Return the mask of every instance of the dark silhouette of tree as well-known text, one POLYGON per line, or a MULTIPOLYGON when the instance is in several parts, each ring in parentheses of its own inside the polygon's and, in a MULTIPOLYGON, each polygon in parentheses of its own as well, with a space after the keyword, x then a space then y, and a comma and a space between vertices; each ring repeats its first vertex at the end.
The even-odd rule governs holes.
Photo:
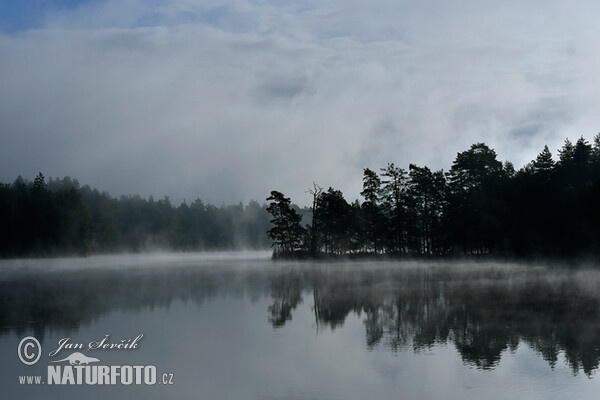
POLYGON ((493 250, 495 238, 498 234, 499 223, 495 201, 499 193, 498 185, 503 179, 503 167, 501 162, 497 160, 496 152, 483 143, 476 143, 468 150, 458 154, 448 174, 449 204, 447 217, 453 244, 459 248, 465 253, 478 254, 486 254, 493 250))
POLYGON ((47 193, 47 187, 44 176, 40 171, 34 180, 32 194, 40 196, 46 193, 47 193))
POLYGON ((311 205, 312 222, 307 231, 309 234, 309 251, 311 256, 314 257, 318 256, 321 246, 321 228, 320 201, 323 190, 320 186, 313 182, 313 187, 307 191, 312 195, 312 207, 311 205))
POLYGON ((404 253, 406 250, 406 212, 407 174, 405 170, 396 166, 392 163, 389 163, 386 168, 381 169, 382 182, 381 193, 383 209, 389 223, 390 242, 388 244, 393 253, 404 253))
POLYGON ((564 142, 563 146, 559 151, 559 157, 560 161, 559 161, 562 166, 567 166, 572 164, 573 163, 574 155, 574 146, 571 141, 567 138, 564 142))
POLYGON ((543 181, 548 181, 551 179, 551 175, 554 169, 555 163, 552 158, 552 155, 547 145, 545 145, 543 150, 536 158, 533 162, 533 171, 540 176, 543 181))
POLYGON ((596 174, 600 173, 600 133, 599 133, 594 137, 593 141, 592 150, 592 160, 593 172, 596 174))
POLYGON ((499 162, 495 151, 483 143, 473 144, 469 150, 458 153, 449 171, 431 171, 428 167, 409 164, 409 173, 391 163, 378 174, 366 167, 363 172, 362 205, 358 200, 348 205, 339 191, 331 188, 325 193, 313 191, 313 222, 306 227, 311 233, 305 241, 313 256, 318 256, 320 251, 338 254, 434 255, 465 254, 474 255, 571 257, 576 255, 595 254, 600 250, 600 139, 599 133, 590 145, 582 136, 573 144, 568 138, 558 152, 559 160, 555 161, 549 148, 545 146, 535 159, 517 171, 509 161, 499 162), (324 198, 328 204, 321 204, 324 198))
POLYGON ((451 185, 454 190, 458 190, 467 191, 481 187, 490 180, 497 178, 502 171, 502 163, 497 160, 496 152, 483 143, 476 143, 468 150, 457 154, 457 156, 451 168, 449 175, 451 185))
POLYGON ((325 253, 344 254, 351 246, 351 207, 346 201, 340 191, 330 188, 325 192, 320 194, 318 212, 320 216, 320 222, 321 241, 324 247, 325 253))
POLYGON ((365 229, 366 233, 367 250, 372 249, 377 254, 381 248, 382 243, 384 242, 385 232, 384 215, 380 207, 381 195, 381 181, 378 175, 371 169, 365 167, 363 175, 363 189, 360 194, 365 200, 362 205, 363 212, 365 217, 366 225, 365 229))
POLYGON ((272 247, 275 247, 275 254, 291 254, 296 251, 302 249, 305 230, 300 224, 302 218, 298 212, 292 208, 290 199, 285 197, 281 192, 276 191, 272 191, 270 196, 266 200, 270 202, 267 210, 273 217, 270 222, 273 226, 266 233, 272 241, 272 247))
POLYGON ((367 224, 365 215, 360 203, 357 198, 355 201, 350 204, 350 219, 349 223, 351 246, 352 253, 363 253, 367 245, 367 230, 366 228, 367 224))
POLYGON ((409 167, 410 182, 409 191, 410 203, 409 214, 411 217, 410 247, 417 253, 430 255, 435 254, 444 254, 444 249, 442 227, 442 218, 445 207, 446 181, 443 171, 432 172, 428 167, 421 167, 411 164, 409 167))
POLYGON ((102 253, 119 251, 141 251, 155 248, 188 251, 214 249, 229 250, 238 248, 267 249, 270 243, 266 233, 270 224, 266 206, 251 200, 247 206, 241 204, 217 207, 205 204, 199 200, 174 206, 167 197, 157 201, 152 197, 144 199, 136 195, 126 196, 116 199, 88 186, 80 186, 78 181, 69 177, 46 179, 40 172, 31 183, 19 176, 12 184, 0 184, 0 257, 29 256, 52 256, 56 255, 102 253))
POLYGON ((32 183, 26 182, 22 177, 18 177, 12 185, 1 184, 0 197, 0 203, 3 205, 0 210, 0 218, 3 222, 1 228, 0 255, 7 256, 34 254, 88 254, 92 249, 90 213, 83 204, 80 193, 74 188, 58 188, 51 192, 43 174, 39 173, 32 183))
POLYGON ((276 255, 307 256, 318 257, 322 254, 357 256, 367 254, 402 256, 485 255, 531 257, 570 257, 599 254, 600 244, 600 134, 590 143, 581 136, 574 144, 567 139, 555 159, 546 145, 536 158, 518 170, 509 162, 500 163, 494 150, 483 143, 475 143, 469 150, 458 153, 448 173, 410 164, 408 173, 391 163, 378 174, 369 168, 364 169, 362 194, 364 201, 347 202, 339 190, 330 187, 326 192, 316 185, 308 192, 312 195, 312 207, 300 208, 279 193, 270 207, 256 203, 215 206, 198 200, 174 206, 168 197, 159 200, 132 195, 115 198, 68 177, 47 179, 40 172, 31 183, 19 176, 12 184, 0 184, 0 257, 102 253, 118 251, 140 251, 159 248, 184 251, 247 248, 267 248, 272 242, 276 255), (284 212, 274 219, 270 222, 269 211, 284 212), (299 224, 303 217, 311 223, 304 228, 299 224))

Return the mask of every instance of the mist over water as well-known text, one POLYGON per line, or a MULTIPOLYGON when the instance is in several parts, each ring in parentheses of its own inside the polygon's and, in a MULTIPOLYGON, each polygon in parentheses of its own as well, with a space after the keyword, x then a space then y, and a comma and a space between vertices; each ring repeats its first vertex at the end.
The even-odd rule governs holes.
POLYGON ((597 372, 600 361, 600 272, 587 266, 568 268, 510 263, 374 261, 364 262, 273 262, 265 252, 161 254, 40 260, 0 260, 0 352, 11 356, 0 368, 0 382, 12 398, 101 398, 110 397, 179 398, 390 398, 401 393, 403 398, 538 398, 591 397, 599 388, 597 372), (107 364, 152 364, 175 375, 175 385, 159 387, 18 386, 17 375, 42 374, 51 359, 48 354, 64 336, 83 344, 110 334, 114 340, 145 334, 139 349, 129 352, 85 352, 107 364), (30 335, 39 339, 45 351, 38 365, 28 367, 19 362, 15 351, 21 338, 30 335))

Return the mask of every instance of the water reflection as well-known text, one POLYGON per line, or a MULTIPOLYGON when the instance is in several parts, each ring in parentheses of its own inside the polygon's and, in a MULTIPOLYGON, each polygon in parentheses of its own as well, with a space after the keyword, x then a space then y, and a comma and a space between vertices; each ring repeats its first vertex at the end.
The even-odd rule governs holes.
POLYGON ((115 310, 127 310, 137 312, 146 309, 167 308, 175 301, 192 302, 199 305, 208 299, 221 295, 255 298, 267 292, 267 272, 240 272, 233 268, 223 267, 218 269, 202 267, 184 267, 166 266, 149 268, 107 269, 100 268, 88 269, 70 269, 58 271, 41 270, 36 268, 23 271, 1 271, 0 276, 0 334, 7 334, 13 331, 21 336, 27 329, 32 330, 35 336, 43 341, 46 333, 52 331, 71 332, 115 310))
POLYGON ((463 362, 484 369, 495 368, 504 351, 515 351, 521 341, 535 349, 553 368, 562 350, 574 373, 581 369, 587 374, 598 368, 600 353, 600 325, 597 289, 598 277, 595 272, 575 272, 562 270, 493 268, 471 270, 467 268, 416 268, 355 269, 351 271, 321 268, 288 271, 277 274, 272 280, 273 305, 269 308, 270 320, 274 327, 279 327, 292 318, 293 310, 302 300, 298 293, 305 292, 314 298, 313 312, 318 327, 328 326, 334 329, 342 325, 350 313, 363 314, 367 347, 382 345, 393 352, 410 347, 417 352, 441 344, 452 343, 461 355, 463 362))
POLYGON ((167 308, 176 300, 200 305, 217 296, 235 296, 246 302, 269 296, 271 303, 260 317, 277 329, 287 326, 301 303, 310 304, 316 331, 341 329, 349 315, 356 314, 362 319, 365 330, 365 344, 369 350, 380 346, 394 353, 408 349, 418 352, 440 345, 453 345, 465 363, 482 369, 493 369, 506 351, 515 351, 520 343, 526 343, 553 367, 562 351, 573 372, 582 370, 588 375, 598 368, 600 356, 599 277, 596 272, 510 266, 395 264, 390 263, 368 264, 264 264, 242 270, 233 265, 177 267, 114 269, 68 269, 54 272, 36 269, 1 271, 0 276, 0 334, 16 333, 21 336, 29 329, 42 341, 46 333, 54 331, 73 331, 114 310, 139 310, 158 307, 167 308))

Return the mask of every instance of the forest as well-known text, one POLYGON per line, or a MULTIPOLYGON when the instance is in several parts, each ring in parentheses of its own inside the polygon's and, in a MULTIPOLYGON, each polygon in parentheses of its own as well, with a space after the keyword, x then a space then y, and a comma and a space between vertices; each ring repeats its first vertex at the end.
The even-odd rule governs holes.
POLYGON ((530 162, 517 171, 512 163, 499 161, 495 151, 483 143, 473 144, 468 150, 458 153, 448 172, 410 164, 407 171, 391 163, 377 172, 365 167, 362 179, 362 201, 348 202, 340 191, 330 187, 326 190, 313 183, 310 219, 303 224, 302 217, 283 193, 273 190, 267 200, 272 225, 267 234, 272 242, 274 257, 307 257, 376 255, 391 256, 441 256, 486 255, 501 257, 597 257, 600 250, 600 133, 591 144, 582 137, 574 143, 567 138, 555 159, 547 146, 530 162))
POLYGON ((264 206, 253 200, 246 205, 241 204, 217 207, 199 200, 174 206, 167 197, 160 200, 131 195, 114 198, 87 185, 81 186, 77 180, 67 177, 47 180, 41 172, 31 183, 19 176, 12 184, 0 183, 0 257, 83 255, 100 253, 133 252, 156 250, 181 251, 250 249, 268 249, 269 243, 265 233, 269 226, 269 219, 264 206))
POLYGON ((448 172, 410 164, 406 170, 391 163, 377 171, 367 168, 363 170, 361 200, 348 202, 340 191, 330 187, 326 190, 316 184, 309 190, 311 206, 300 208, 279 191, 272 191, 265 205, 252 200, 247 204, 213 206, 199 200, 174 206, 167 197, 159 200, 132 195, 114 197, 68 177, 46 179, 41 172, 32 182, 19 176, 13 183, 0 183, 0 257, 79 255, 156 250, 181 251, 260 249, 273 248, 274 258, 308 258, 350 256, 441 256, 486 255, 501 257, 542 257, 567 258, 600 255, 600 133, 591 144, 582 137, 574 143, 567 139, 555 158, 546 145, 535 159, 517 171, 512 163, 498 160, 496 152, 484 143, 477 143, 458 154, 448 172))

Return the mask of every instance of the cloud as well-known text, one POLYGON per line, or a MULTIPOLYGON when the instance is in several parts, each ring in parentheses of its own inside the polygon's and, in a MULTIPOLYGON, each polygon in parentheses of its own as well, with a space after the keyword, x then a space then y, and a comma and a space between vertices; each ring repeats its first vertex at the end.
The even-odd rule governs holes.
POLYGON ((410 162, 448 169, 456 153, 481 140, 495 148, 501 157, 521 165, 533 158, 546 143, 555 150, 566 136, 593 135, 600 125, 596 109, 600 92, 598 28, 590 16, 598 12, 583 6, 508 3, 483 5, 479 2, 376 2, 368 7, 362 2, 301 2, 284 5, 267 1, 217 2, 108 0, 50 12, 38 28, 1 34, 0 42, 0 180, 10 181, 20 174, 31 177, 39 170, 50 176, 70 175, 114 194, 169 195, 176 201, 200 198, 217 204, 265 198, 271 189, 281 190, 303 205, 310 200, 304 192, 313 182, 342 189, 350 200, 359 196, 363 167, 380 168, 390 162, 407 167, 410 162))

